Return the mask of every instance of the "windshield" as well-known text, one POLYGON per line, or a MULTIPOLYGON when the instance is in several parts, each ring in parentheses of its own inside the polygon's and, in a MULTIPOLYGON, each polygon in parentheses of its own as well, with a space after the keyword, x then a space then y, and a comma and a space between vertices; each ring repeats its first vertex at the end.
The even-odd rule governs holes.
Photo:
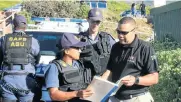
POLYGON ((32 36, 38 40, 40 44, 40 51, 41 55, 51 55, 55 56, 58 51, 58 47, 57 49, 56 45, 58 41, 62 36, 63 33, 61 32, 46 32, 30 31, 26 31, 27 34, 32 36))

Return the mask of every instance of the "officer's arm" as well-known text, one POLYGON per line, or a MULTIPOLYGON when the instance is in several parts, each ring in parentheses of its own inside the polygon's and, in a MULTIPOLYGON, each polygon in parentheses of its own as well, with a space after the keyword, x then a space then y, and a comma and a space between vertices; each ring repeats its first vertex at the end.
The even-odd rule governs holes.
POLYGON ((139 79, 139 83, 138 83, 139 85, 150 86, 154 84, 157 84, 159 79, 158 69, 158 65, 157 60, 154 49, 151 47, 146 47, 144 53, 145 53, 144 56, 145 60, 144 58, 144 66, 145 64, 144 68, 145 72, 149 73, 148 74, 144 76, 140 76, 139 79))
POLYGON ((59 85, 59 80, 58 75, 59 77, 59 72, 57 66, 54 64, 50 64, 48 65, 44 68, 45 78, 45 83, 47 88, 48 88, 50 96, 52 100, 61 101, 69 100, 70 99, 76 97, 76 92, 72 91, 74 92, 65 92, 58 89, 59 85))
POLYGON ((77 95, 78 91, 67 92, 61 91, 57 88, 49 88, 49 93, 52 100, 60 101, 64 101, 69 100, 73 98, 77 97, 77 95))
POLYGON ((112 77, 112 72, 110 70, 106 70, 106 72, 100 77, 107 80, 110 80, 112 77))
POLYGON ((32 53, 34 56, 35 60, 35 64, 38 64, 41 56, 40 53, 40 45, 37 39, 33 38, 32 39, 32 53))
POLYGON ((139 81, 138 85, 150 86, 154 84, 157 84, 158 82, 158 76, 159 78, 158 72, 153 72, 155 73, 148 74, 144 76, 139 77, 139 81))

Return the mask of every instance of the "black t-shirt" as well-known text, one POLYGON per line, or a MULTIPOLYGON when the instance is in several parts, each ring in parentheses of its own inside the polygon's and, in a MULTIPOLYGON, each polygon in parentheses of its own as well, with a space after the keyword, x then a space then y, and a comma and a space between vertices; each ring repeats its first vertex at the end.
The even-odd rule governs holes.
MULTIPOLYGON (((112 48, 110 58, 107 67, 112 73, 112 81, 115 82, 119 80, 121 78, 127 75, 139 76, 143 76, 149 74, 149 73, 158 72, 158 66, 157 61, 154 50, 148 43, 135 37, 134 41, 131 44, 127 45, 122 45, 118 42, 115 44, 114 44, 112 48)), ((116 95, 129 95, 136 94, 147 91, 149 89, 145 86, 137 85, 130 86, 132 87, 127 87, 123 85, 119 90, 116 95)))
POLYGON ((145 11, 145 6, 146 8, 145 4, 140 4, 141 9, 140 7, 141 11, 145 11))

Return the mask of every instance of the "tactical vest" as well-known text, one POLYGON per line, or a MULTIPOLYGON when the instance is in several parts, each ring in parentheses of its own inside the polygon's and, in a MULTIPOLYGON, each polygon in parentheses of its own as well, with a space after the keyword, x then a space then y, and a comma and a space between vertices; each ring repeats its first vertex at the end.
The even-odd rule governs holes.
POLYGON ((54 63, 57 67, 59 71, 59 83, 60 87, 59 88, 64 91, 70 91, 84 89, 87 87, 91 79, 91 75, 88 75, 88 73, 86 71, 83 67, 81 63, 81 62, 78 61, 80 68, 74 68, 68 65, 64 62, 61 60, 55 60, 51 62, 54 63))
POLYGON ((31 51, 32 37, 27 35, 22 32, 17 33, 9 34, 5 35, 4 44, 3 43, 4 49, 3 64, 5 64, 11 67, 9 68, 12 68, 12 65, 22 65, 23 70, 24 68, 23 66, 30 63, 34 63, 35 61, 34 57, 31 55, 31 51))
MULTIPOLYGON (((110 55, 111 47, 110 40, 109 36, 110 36, 108 33, 104 32, 100 32, 98 35, 99 39, 97 43, 88 45, 84 48, 81 54, 81 58, 80 58, 86 68, 90 68, 92 69, 92 73, 93 77, 95 75, 99 75, 103 74, 106 70, 107 65, 110 55)), ((81 40, 85 41, 89 43, 92 43, 89 41, 88 34, 84 33, 80 33, 79 37, 81 37, 81 40)))

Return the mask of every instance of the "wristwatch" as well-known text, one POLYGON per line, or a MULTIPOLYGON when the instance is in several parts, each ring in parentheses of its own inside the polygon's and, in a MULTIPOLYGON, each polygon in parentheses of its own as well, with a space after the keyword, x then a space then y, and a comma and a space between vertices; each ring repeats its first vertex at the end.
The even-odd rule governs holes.
POLYGON ((137 75, 135 78, 135 84, 138 84, 139 82, 139 77, 137 75))

